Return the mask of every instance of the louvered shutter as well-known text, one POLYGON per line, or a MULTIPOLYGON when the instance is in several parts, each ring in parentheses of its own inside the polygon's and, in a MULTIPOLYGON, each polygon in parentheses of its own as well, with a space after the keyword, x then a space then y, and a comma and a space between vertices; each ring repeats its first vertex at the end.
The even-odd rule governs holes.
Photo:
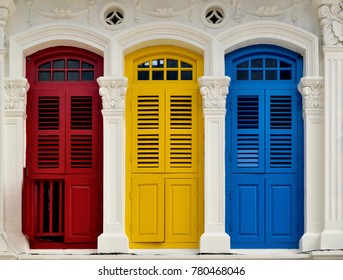
POLYGON ((152 90, 148 91, 144 90, 135 90, 133 92, 132 111, 133 109, 132 126, 133 135, 132 140, 132 154, 131 156, 133 172, 143 173, 152 172, 164 172, 165 167, 164 158, 164 116, 163 109, 165 98, 163 90, 152 90))
POLYGON ((297 95, 297 91, 293 90, 267 90, 266 95, 266 173, 288 173, 297 172, 297 95))
POLYGON ((33 133, 31 134, 33 138, 32 145, 33 145, 31 158, 33 162, 33 173, 59 173, 65 171, 64 153, 65 149, 64 141, 65 129, 64 108, 63 91, 32 91, 33 98, 33 120, 31 120, 33 124, 33 133))
POLYGON ((166 165, 166 172, 197 172, 197 139, 196 135, 197 131, 197 90, 167 90, 166 110, 167 114, 166 119, 166 165))
POLYGON ((73 91, 68 90, 66 94, 66 144, 67 156, 66 161, 67 169, 67 173, 94 173, 96 170, 98 160, 97 141, 97 126, 98 122, 97 117, 97 99, 93 91, 83 89, 81 92, 76 89, 73 91))
POLYGON ((264 96, 263 91, 253 90, 240 90, 237 94, 233 94, 232 101, 233 137, 232 148, 232 168, 234 173, 246 173, 244 172, 260 173, 264 172, 264 96))

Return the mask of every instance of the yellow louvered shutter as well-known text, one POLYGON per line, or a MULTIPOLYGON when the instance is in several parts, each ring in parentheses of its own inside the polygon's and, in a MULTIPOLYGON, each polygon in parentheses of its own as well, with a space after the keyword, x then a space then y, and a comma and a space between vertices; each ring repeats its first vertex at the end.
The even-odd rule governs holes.
POLYGON ((132 152, 133 172, 139 173, 156 172, 164 172, 164 140, 164 114, 162 108, 164 101, 164 91, 160 90, 154 90, 148 91, 144 90, 135 90, 133 100, 133 134, 133 147, 132 152))
POLYGON ((197 172, 197 139, 196 135, 197 131, 197 90, 188 90, 167 90, 166 110, 167 114, 166 119, 166 172, 197 172))

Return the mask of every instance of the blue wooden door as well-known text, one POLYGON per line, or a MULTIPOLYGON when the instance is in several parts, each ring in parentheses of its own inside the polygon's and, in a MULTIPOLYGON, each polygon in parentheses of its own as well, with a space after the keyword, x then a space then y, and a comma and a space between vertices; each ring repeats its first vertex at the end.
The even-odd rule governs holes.
POLYGON ((233 52, 226 56, 226 74, 232 78, 227 105, 226 137, 226 229, 231 238, 231 248, 297 248, 299 239, 303 231, 303 125, 301 113, 301 97, 297 90, 297 85, 302 74, 302 58, 297 54, 279 47, 264 45, 256 45, 233 52))

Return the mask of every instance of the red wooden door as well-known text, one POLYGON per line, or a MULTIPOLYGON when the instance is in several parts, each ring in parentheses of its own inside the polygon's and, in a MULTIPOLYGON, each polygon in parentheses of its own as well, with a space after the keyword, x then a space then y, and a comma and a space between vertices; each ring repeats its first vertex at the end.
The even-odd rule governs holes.
POLYGON ((101 104, 96 78, 102 75, 103 62, 102 57, 81 49, 69 47, 56 47, 40 51, 27 58, 27 77, 30 84, 30 89, 28 93, 27 118, 27 139, 26 170, 24 174, 23 204, 23 230, 29 239, 32 248, 95 248, 97 237, 102 231, 102 137, 101 104))

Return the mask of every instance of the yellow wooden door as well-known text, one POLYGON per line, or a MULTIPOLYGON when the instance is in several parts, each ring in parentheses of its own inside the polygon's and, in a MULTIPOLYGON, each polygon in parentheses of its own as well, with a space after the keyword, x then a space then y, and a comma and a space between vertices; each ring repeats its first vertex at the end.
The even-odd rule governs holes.
POLYGON ((130 82, 127 98, 127 115, 127 202, 126 213, 127 231, 130 241, 130 248, 198 248, 199 238, 203 230, 203 127, 200 98, 197 82, 197 76, 201 71, 201 57, 185 50, 174 47, 152 47, 126 57, 127 74, 130 82))

